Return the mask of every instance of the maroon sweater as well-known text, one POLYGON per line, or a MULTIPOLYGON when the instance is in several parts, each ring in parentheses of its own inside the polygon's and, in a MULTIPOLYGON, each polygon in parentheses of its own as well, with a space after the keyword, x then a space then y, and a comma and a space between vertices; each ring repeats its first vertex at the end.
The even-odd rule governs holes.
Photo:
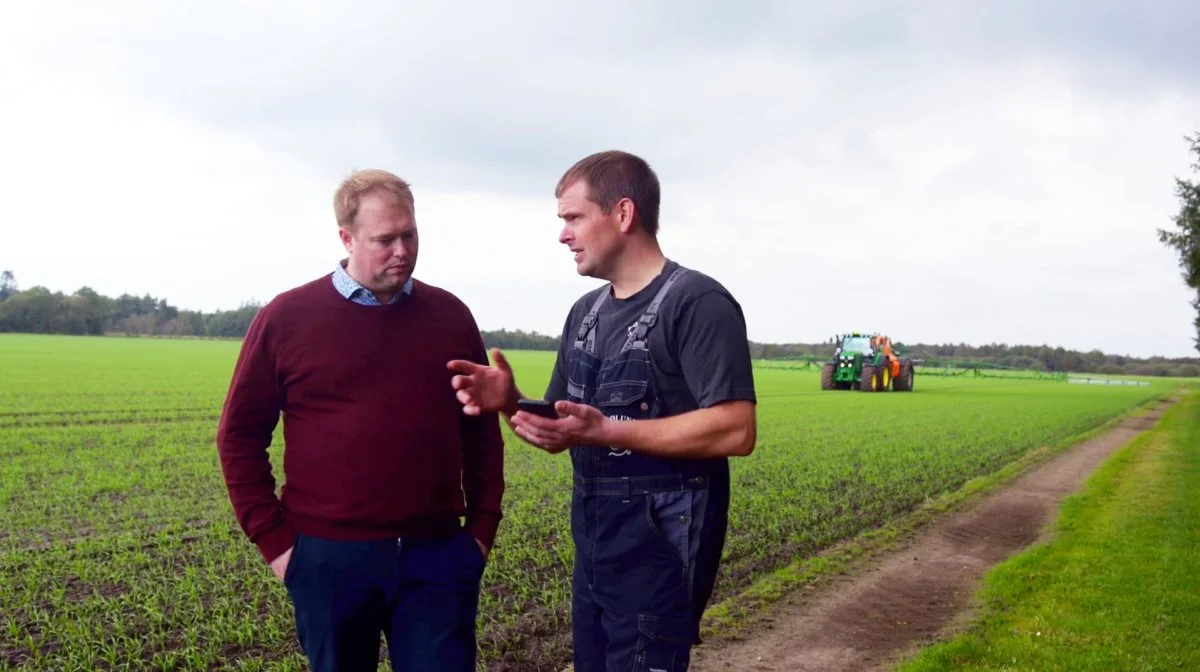
POLYGON ((238 523, 268 562, 291 547, 295 532, 345 541, 446 534, 458 528, 461 515, 471 534, 491 547, 501 516, 503 443, 497 415, 466 416, 451 387, 447 361, 458 358, 487 363, 485 350, 472 314, 460 300, 444 290, 415 281, 411 295, 392 305, 363 306, 341 297, 328 275, 281 294, 260 310, 249 328, 236 363, 216 439, 228 491, 238 523), (284 441, 282 502, 277 496, 267 450, 282 411, 284 441))

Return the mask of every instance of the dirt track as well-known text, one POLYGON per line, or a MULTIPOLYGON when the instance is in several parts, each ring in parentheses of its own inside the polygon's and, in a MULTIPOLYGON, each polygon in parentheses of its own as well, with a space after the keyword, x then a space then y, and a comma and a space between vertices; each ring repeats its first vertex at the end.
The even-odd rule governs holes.
POLYGON ((1131 419, 1117 428, 1071 448, 969 506, 927 527, 902 547, 881 557, 870 569, 838 581, 779 607, 765 630, 749 639, 696 648, 691 669, 700 672, 735 670, 747 672, 804 671, 840 672, 876 669, 934 639, 963 613, 980 578, 990 567, 1035 542, 1054 515, 1062 498, 1079 488, 1090 473, 1112 453, 1143 431, 1153 428, 1166 404, 1145 416, 1131 419))

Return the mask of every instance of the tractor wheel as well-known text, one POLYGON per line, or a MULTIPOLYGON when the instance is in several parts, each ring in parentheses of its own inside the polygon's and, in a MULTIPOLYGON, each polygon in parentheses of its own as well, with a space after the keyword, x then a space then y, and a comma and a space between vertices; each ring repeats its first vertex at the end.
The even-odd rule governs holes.
POLYGON ((864 364, 861 370, 859 388, 860 391, 869 392, 877 391, 878 377, 874 366, 869 364, 864 364))
POLYGON ((877 391, 883 392, 889 390, 893 382, 890 363, 885 359, 883 365, 878 372, 878 384, 877 391))
POLYGON ((835 366, 831 363, 827 363, 823 365, 821 375, 821 390, 832 390, 835 388, 834 377, 834 372, 835 366))
POLYGON ((901 371, 900 376, 895 379, 895 389, 898 391, 912 391, 914 383, 914 368, 912 362, 904 362, 901 367, 901 371))

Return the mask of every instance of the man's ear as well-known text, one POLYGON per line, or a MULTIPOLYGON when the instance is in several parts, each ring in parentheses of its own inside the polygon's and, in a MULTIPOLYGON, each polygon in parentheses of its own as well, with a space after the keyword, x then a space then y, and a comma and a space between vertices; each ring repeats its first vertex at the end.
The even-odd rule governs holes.
POLYGON ((338 230, 339 237, 347 252, 351 251, 352 237, 349 231, 343 227, 339 227, 338 230))
POLYGON ((614 207, 616 211, 618 218, 619 227, 622 234, 629 234, 637 224, 636 219, 636 208, 632 201, 628 198, 621 198, 614 207))

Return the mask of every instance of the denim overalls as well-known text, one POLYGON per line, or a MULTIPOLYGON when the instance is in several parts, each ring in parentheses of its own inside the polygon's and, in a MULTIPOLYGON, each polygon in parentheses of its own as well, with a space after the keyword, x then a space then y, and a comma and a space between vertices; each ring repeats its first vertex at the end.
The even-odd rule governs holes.
MULTIPOLYGON (((572 622, 575 672, 650 671, 679 672, 687 669, 692 644, 699 643, 698 620, 712 589, 725 534, 728 506, 728 466, 725 460, 671 460, 597 445, 581 445, 570 448, 574 472, 571 521, 576 553, 573 580, 572 622)), ((569 354, 568 396, 571 401, 593 405, 615 420, 638 420, 659 417, 663 405, 654 381, 647 339, 663 299, 686 269, 675 269, 635 324, 630 326, 621 351, 604 359, 595 354, 595 326, 598 310, 610 293, 606 286, 584 319, 569 354)))

